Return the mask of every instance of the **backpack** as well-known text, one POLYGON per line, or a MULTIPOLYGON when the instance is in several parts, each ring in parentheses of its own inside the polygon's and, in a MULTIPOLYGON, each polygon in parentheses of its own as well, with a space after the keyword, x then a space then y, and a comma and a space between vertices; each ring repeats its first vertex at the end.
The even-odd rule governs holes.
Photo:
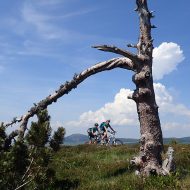
POLYGON ((90 128, 86 131, 89 133, 93 132, 93 128, 90 128))
POLYGON ((104 130, 105 122, 102 122, 99 127, 101 131, 104 130))

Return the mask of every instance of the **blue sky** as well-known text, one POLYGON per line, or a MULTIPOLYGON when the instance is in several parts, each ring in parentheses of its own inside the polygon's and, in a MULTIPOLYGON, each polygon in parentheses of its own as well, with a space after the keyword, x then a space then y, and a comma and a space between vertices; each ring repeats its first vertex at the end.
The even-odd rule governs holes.
MULTIPOLYGON (((12 1, 8 0, 0 2, 0 20, 1 24, 0 31, 0 76, 1 84, 0 88, 1 92, 0 97, 0 121, 9 121, 16 116, 20 116, 26 112, 34 103, 39 101, 56 90, 64 82, 71 79, 74 73, 78 73, 94 64, 118 56, 113 54, 101 52, 91 48, 92 45, 101 44, 105 44, 116 45, 124 49, 128 43, 136 43, 138 39, 139 29, 138 16, 134 11, 135 5, 135 1, 127 0, 102 0, 91 1, 83 0, 22 0, 12 1)), ((153 30, 152 35, 154 39, 154 68, 155 90, 160 109, 160 117, 164 136, 174 136, 178 137, 190 135, 190 102, 189 104, 190 91, 188 87, 190 66, 190 56, 189 39, 190 27, 187 22, 190 17, 190 2, 183 0, 174 2, 161 0, 157 1, 154 0, 149 2, 149 10, 155 10, 156 17, 151 22, 159 28, 153 30)), ((86 133, 87 128, 93 125, 93 123, 102 121, 109 118, 113 126, 121 137, 139 137, 139 126, 136 114, 134 101, 126 100, 127 94, 131 92, 135 87, 131 80, 132 72, 124 70, 117 69, 115 70, 101 73, 91 77, 84 82, 68 95, 64 96, 55 104, 51 105, 48 109, 52 119, 51 122, 54 129, 60 125, 65 127, 68 135, 74 133, 86 133)))

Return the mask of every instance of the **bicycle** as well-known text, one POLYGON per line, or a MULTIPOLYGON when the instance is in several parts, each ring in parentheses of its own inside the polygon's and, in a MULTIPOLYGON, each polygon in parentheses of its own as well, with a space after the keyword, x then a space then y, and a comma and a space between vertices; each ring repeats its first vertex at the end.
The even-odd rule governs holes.
MULTIPOLYGON (((116 132, 110 131, 108 131, 107 135, 108 133, 108 135, 106 139, 102 140, 102 135, 101 133, 97 134, 90 144, 107 145, 105 146, 112 145, 114 146, 123 145, 123 143, 119 138, 118 140, 115 136, 116 132)), ((85 142, 85 144, 89 144, 89 140, 88 142, 85 142)))
POLYGON ((97 144, 106 145, 106 146, 111 145, 115 146, 122 145, 123 145, 123 143, 119 138, 118 140, 115 136, 116 132, 110 131, 108 131, 107 136, 107 138, 103 140, 101 140, 101 134, 98 134, 100 135, 96 137, 96 140, 97 144))

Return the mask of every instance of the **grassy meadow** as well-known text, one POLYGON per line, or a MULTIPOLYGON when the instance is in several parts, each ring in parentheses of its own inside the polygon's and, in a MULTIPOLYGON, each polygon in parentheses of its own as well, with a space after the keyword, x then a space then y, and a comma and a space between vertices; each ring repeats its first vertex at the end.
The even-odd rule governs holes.
MULTIPOLYGON (((70 190, 162 190, 171 189, 169 190, 179 189, 190 190, 190 145, 183 145, 178 144, 172 145, 175 150, 175 159, 177 167, 177 171, 170 176, 154 176, 147 178, 137 177, 134 173, 135 169, 130 165, 130 159, 134 156, 138 154, 139 149, 138 145, 125 145, 117 147, 111 147, 92 145, 64 146, 62 147, 60 151, 55 154, 53 158, 53 162, 51 166, 56 170, 56 176, 58 177, 58 181, 56 183, 57 189, 70 190)), ((165 147, 166 151, 167 149, 166 145, 165 147)))

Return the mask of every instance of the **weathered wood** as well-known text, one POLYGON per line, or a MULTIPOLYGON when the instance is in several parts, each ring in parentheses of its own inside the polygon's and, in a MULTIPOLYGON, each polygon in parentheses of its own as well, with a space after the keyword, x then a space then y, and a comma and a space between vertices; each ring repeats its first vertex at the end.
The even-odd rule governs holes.
POLYGON ((92 46, 92 47, 102 51, 110 52, 122 55, 128 58, 134 62, 135 63, 137 63, 143 60, 140 59, 142 58, 137 55, 133 53, 122 49, 115 46, 103 45, 95 45, 97 46, 92 46))
POLYGON ((174 153, 174 149, 172 147, 168 147, 167 156, 165 160, 163 162, 162 167, 164 171, 163 173, 164 175, 168 175, 172 172, 175 172, 176 168, 173 154, 174 153))
POLYGON ((82 82, 87 78, 102 71, 111 70, 115 68, 121 68, 135 71, 135 64, 130 60, 126 58, 115 58, 110 60, 102 62, 101 62, 85 70, 79 74, 75 74, 73 78, 70 82, 66 81, 65 84, 61 85, 59 89, 55 91, 55 92, 39 102, 29 109, 29 111, 18 119, 12 119, 14 120, 9 123, 5 124, 2 124, 7 127, 16 123, 21 122, 19 131, 15 131, 15 135, 17 133, 19 136, 19 140, 23 139, 25 131, 27 127, 28 120, 36 114, 38 113, 38 111, 46 109, 47 107, 48 106, 54 102, 55 102, 61 97, 66 94, 67 94, 73 89, 74 89, 82 82))
POLYGON ((153 44, 153 40, 151 36, 151 31, 152 27, 150 19, 152 18, 152 12, 149 12, 146 0, 136 0, 137 7, 136 11, 137 11, 139 15, 140 25, 140 31, 139 40, 137 46, 139 56, 143 55, 146 59, 142 62, 140 64, 136 73, 133 77, 133 81, 136 85, 136 89, 133 94, 129 98, 135 100, 137 107, 137 111, 140 124, 140 131, 141 135, 140 142, 141 143, 139 156, 137 160, 141 160, 141 165, 137 164, 138 168, 140 174, 148 175, 156 173, 158 174, 162 174, 162 162, 161 153, 163 149, 163 143, 161 127, 158 112, 158 107, 155 100, 155 95, 153 86, 152 69, 152 60, 153 44))

